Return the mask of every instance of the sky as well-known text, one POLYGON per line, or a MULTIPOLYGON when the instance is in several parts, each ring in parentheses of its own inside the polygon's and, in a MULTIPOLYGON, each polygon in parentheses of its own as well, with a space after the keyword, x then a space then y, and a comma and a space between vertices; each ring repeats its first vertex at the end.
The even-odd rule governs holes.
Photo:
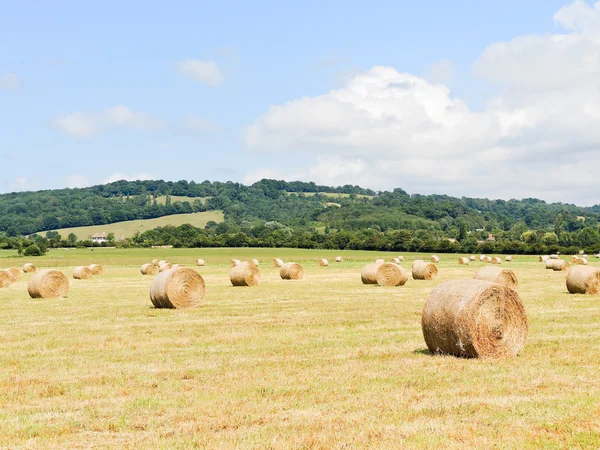
POLYGON ((598 179, 600 164, 600 1, 511 0, 486 2, 467 0, 426 2, 390 1, 219 2, 197 1, 10 2, 0 0, 0 192, 88 186, 122 179, 207 180, 252 183, 263 178, 311 181, 328 185, 357 184, 377 190, 400 188, 413 193, 510 199, 532 197, 581 205, 599 204, 598 179))

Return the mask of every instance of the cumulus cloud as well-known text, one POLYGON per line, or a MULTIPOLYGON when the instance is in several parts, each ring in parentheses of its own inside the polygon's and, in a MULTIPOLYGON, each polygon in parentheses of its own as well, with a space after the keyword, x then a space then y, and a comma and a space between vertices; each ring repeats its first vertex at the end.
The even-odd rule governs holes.
POLYGON ((40 184, 38 181, 32 180, 26 177, 17 177, 14 181, 9 184, 9 189, 14 192, 29 191, 34 191, 40 189, 40 184))
POLYGON ((425 72, 425 78, 430 81, 434 83, 438 83, 447 85, 451 85, 454 80, 454 76, 455 72, 453 63, 447 59, 443 59, 434 63, 433 63, 426 67, 425 72))
POLYGON ((103 122, 101 117, 97 115, 80 112, 76 112, 68 115, 62 115, 56 118, 51 122, 54 127, 73 136, 84 138, 89 137, 99 132, 103 127, 103 122))
POLYGON ((88 178, 83 175, 76 174, 68 176, 67 176, 64 181, 66 186, 69 188, 82 188, 86 187, 90 185, 88 178))
POLYGON ((583 2, 575 2, 557 12, 554 21, 565 30, 562 34, 518 37, 509 42, 499 42, 488 47, 474 65, 474 73, 500 85, 501 93, 491 99, 484 111, 472 112, 463 100, 453 97, 447 86, 430 76, 431 81, 387 67, 375 67, 356 76, 343 87, 319 96, 302 98, 272 107, 245 130, 244 139, 249 150, 260 151, 305 153, 313 165, 300 173, 297 168, 278 174, 287 179, 301 175, 306 179, 329 184, 359 183, 375 188, 386 189, 400 186, 412 192, 432 192, 505 198, 534 196, 550 200, 588 204, 599 203, 594 193, 600 158, 600 82, 600 1, 591 6, 583 2), (561 179, 561 189, 556 188, 556 179, 561 179))
POLYGON ((218 86, 224 83, 224 77, 221 71, 215 62, 209 60, 205 61, 194 59, 190 59, 177 63, 176 68, 181 75, 192 80, 211 86, 218 86))
POLYGON ((16 91, 20 90, 21 86, 21 81, 18 75, 14 73, 4 73, 0 75, 0 89, 10 90, 12 91, 16 91))
POLYGON ((151 174, 146 173, 142 173, 133 176, 131 175, 120 173, 114 173, 102 181, 101 184, 106 184, 122 180, 130 181, 143 180, 150 180, 154 179, 151 174))

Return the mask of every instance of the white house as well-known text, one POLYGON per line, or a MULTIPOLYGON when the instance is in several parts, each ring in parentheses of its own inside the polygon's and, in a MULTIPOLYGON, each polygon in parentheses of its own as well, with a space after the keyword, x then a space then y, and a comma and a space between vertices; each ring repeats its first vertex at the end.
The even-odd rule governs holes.
POLYGON ((92 236, 92 238, 91 238, 93 243, 97 243, 99 244, 103 243, 107 241, 107 237, 106 233, 102 232, 103 233, 97 233, 92 236))

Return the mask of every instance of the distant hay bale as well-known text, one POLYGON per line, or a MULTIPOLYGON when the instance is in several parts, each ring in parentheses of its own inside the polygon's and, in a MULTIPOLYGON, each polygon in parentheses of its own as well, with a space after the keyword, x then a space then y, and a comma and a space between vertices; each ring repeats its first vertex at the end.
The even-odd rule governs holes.
POLYGON ((476 261, 476 259, 477 259, 475 255, 471 255, 469 259, 471 261, 476 261))
POLYGON ((159 272, 163 272, 171 269, 173 265, 172 264, 167 262, 163 262, 163 264, 160 264, 159 267, 159 272))
POLYGON ((74 269, 73 273, 73 277, 76 279, 88 279, 92 278, 92 272, 90 268, 86 266, 79 266, 74 269))
POLYGON ((298 280, 303 278, 304 271, 302 267, 296 263, 290 262, 284 264, 280 269, 280 277, 285 280, 298 280))
POLYGON ((241 261, 237 259, 231 259, 230 262, 230 267, 235 267, 241 264, 241 261))
POLYGON ((548 255, 541 255, 543 256, 539 256, 539 262, 546 262, 549 258, 550 260, 550 256, 548 255))
POLYGON ((6 271, 2 270, 4 271, 0 271, 0 288, 5 288, 9 287, 11 283, 11 279, 9 274, 6 271))
POLYGON ((69 289, 69 280, 63 273, 57 270, 52 269, 41 271, 35 274, 28 283, 28 292, 31 298, 42 298, 46 299, 55 298, 62 298, 67 296, 69 289))
POLYGON ((587 260, 589 259, 589 256, 587 254, 583 254, 582 257, 583 258, 587 260))
POLYGON ((400 255, 399 257, 398 255, 398 259, 401 261, 405 261, 405 256, 400 255))
POLYGON ((343 257, 341 256, 337 256, 335 259, 336 262, 339 263, 343 262, 343 257))
POLYGON ((434 289, 427 299, 422 312, 422 330, 425 341, 430 351, 434 353, 449 354, 461 357, 500 358, 518 355, 523 350, 528 331, 528 323, 524 306, 517 291, 489 281, 470 279, 472 280, 456 280, 444 282, 434 289))
POLYGON ((435 264, 421 260, 414 260, 412 267, 412 275, 413 279, 418 280, 430 280, 434 278, 438 274, 438 270, 435 264))
POLYGON ((402 286, 408 281, 409 275, 402 267, 394 263, 384 263, 377 268, 376 275, 376 280, 377 284, 387 287, 391 287, 402 286))
POLYGON ((159 272, 157 266, 153 264, 146 264, 142 265, 140 270, 142 275, 155 275, 159 272))
POLYGON ((511 255, 507 256, 506 255, 505 261, 508 262, 512 262, 514 257, 511 255))
POLYGON ((546 264, 546 269, 550 269, 556 271, 565 271, 569 270, 570 266, 570 265, 567 261, 559 259, 548 259, 545 264, 546 264))
POLYGON ((551 254, 550 257, 550 259, 559 259, 559 258, 558 254, 551 254))
POLYGON ((394 258, 391 258, 391 262, 397 264, 398 264, 400 263, 400 259, 396 257, 392 257, 394 258))
POLYGON ((462 257, 458 259, 458 264, 461 265, 468 265, 469 263, 469 259, 465 257, 462 257))
POLYGON ((31 263, 27 263, 25 264, 24 264, 22 269, 24 273, 31 273, 36 272, 37 269, 35 265, 31 263))
POLYGON ((152 262, 151 263, 156 266, 160 265, 159 264, 159 261, 161 260, 158 259, 152 259, 152 262))
POLYGON ((160 273, 153 279, 150 290, 150 298, 153 305, 157 308, 174 308, 181 309, 196 308, 200 307, 205 297, 205 284, 202 276, 192 269, 188 268, 166 270, 160 273))
POLYGON ((491 264, 501 264, 502 262, 501 258, 499 257, 494 257, 492 258, 491 259, 491 264))
POLYGON ((205 261, 202 259, 197 259, 195 263, 196 266, 203 266, 205 265, 205 261))
POLYGON ((284 261, 278 258, 275 258, 272 260, 274 267, 282 267, 284 263, 284 261))
POLYGON ((586 265, 588 264, 588 260, 586 258, 577 256, 578 257, 573 257, 572 261, 571 262, 576 265, 586 265))
POLYGON ((383 263, 376 262, 368 264, 362 268, 361 273, 361 279, 363 284, 377 284, 377 271, 383 263))
POLYGON ((179 269, 184 267, 184 265, 182 264, 173 264, 171 267, 171 269, 179 269))
POLYGON ((380 258, 381 259, 376 259, 375 263, 378 264, 384 264, 385 262, 385 260, 380 258))
POLYGON ((487 263, 491 263, 492 261, 492 257, 488 256, 485 256, 483 261, 487 263))
POLYGON ((324 258, 320 258, 322 259, 319 259, 318 264, 320 266, 328 266, 328 260, 324 258))
POLYGON ((255 264, 246 262, 242 262, 241 264, 232 268, 230 274, 230 280, 233 286, 254 286, 259 284, 260 280, 260 272, 258 268, 255 264))
POLYGON ((486 255, 483 255, 483 254, 479 256, 479 258, 480 262, 481 262, 485 261, 486 255))
POLYGON ((251 259, 251 261, 254 265, 258 267, 259 265, 259 260, 255 258, 253 259, 251 259))
POLYGON ((440 259, 437 255, 432 255, 430 259, 431 262, 433 263, 437 263, 441 260, 440 259))
POLYGON ((569 292, 573 294, 584 294, 595 295, 600 293, 600 268, 596 267, 577 265, 570 270, 566 280, 566 285, 569 292))
POLYGON ((473 278, 475 279, 488 281, 503 285, 512 289, 518 290, 518 280, 515 274, 512 270, 508 269, 504 269, 500 267, 490 266, 486 266, 479 269, 475 274, 473 278))
POLYGON ((13 267, 5 269, 5 272, 8 273, 8 274, 10 278, 12 284, 21 280, 21 270, 15 267, 13 267))
POLYGON ((92 264, 88 266, 91 271, 92 271, 92 275, 99 275, 103 273, 103 267, 100 265, 96 264, 92 264))
POLYGON ((169 263, 165 260, 159 260, 158 263, 157 263, 159 267, 163 265, 169 263))

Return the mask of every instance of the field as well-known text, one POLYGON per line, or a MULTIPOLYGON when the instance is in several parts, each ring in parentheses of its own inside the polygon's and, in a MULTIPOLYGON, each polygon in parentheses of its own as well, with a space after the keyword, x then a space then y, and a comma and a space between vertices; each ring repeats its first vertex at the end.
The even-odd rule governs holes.
POLYGON ((136 231, 143 232, 158 227, 169 225, 177 226, 188 223, 194 226, 202 228, 211 220, 218 223, 223 221, 223 215, 222 211, 207 211, 198 213, 184 214, 177 214, 151 219, 117 222, 112 224, 82 227, 66 228, 55 230, 59 232, 63 238, 67 238, 68 234, 73 233, 81 240, 89 239, 93 234, 101 232, 110 233, 114 233, 117 240, 120 236, 129 237, 133 236, 136 231))
MULTIPOLYGON (((209 197, 197 197, 175 196, 173 195, 169 197, 171 197, 171 201, 172 203, 179 202, 188 202, 191 204, 196 200, 200 200, 202 204, 205 204, 209 197)), ((166 204, 166 196, 160 196, 156 198, 157 204, 163 205, 166 204)))
MULTIPOLYGON (((56 250, 32 261, 39 267, 58 267, 70 276, 74 265, 96 262, 105 265, 105 273, 90 280, 72 280, 69 298, 59 300, 31 300, 26 291, 29 274, 0 293, 0 448, 153 448, 347 449, 370 448, 600 448, 600 297, 567 294, 564 273, 545 270, 535 257, 520 257, 507 265, 516 271, 529 319, 529 337, 523 354, 508 360, 479 360, 429 354, 419 324, 424 300, 434 287, 447 279, 470 278, 481 263, 457 266, 458 255, 441 255, 440 274, 434 281, 412 281, 400 289, 361 285, 360 268, 367 262, 396 255, 377 252, 342 252, 281 249, 97 249, 93 250, 56 250), (200 310, 161 310, 153 308, 148 295, 151 278, 140 275, 138 266, 154 257, 191 265, 195 258, 204 257, 207 266, 198 268, 207 283, 207 299, 200 310), (254 288, 234 288, 229 284, 229 258, 259 258, 263 282, 254 288), (273 256, 302 263, 306 272, 302 281, 282 281, 270 262, 273 256), (317 257, 329 258, 330 267, 317 267, 317 257), (343 263, 332 262, 338 253, 346 258, 343 263)), ((7 251, 0 252, 0 267, 20 266, 27 260, 7 251)), ((424 255, 407 254, 408 261, 424 255)))

